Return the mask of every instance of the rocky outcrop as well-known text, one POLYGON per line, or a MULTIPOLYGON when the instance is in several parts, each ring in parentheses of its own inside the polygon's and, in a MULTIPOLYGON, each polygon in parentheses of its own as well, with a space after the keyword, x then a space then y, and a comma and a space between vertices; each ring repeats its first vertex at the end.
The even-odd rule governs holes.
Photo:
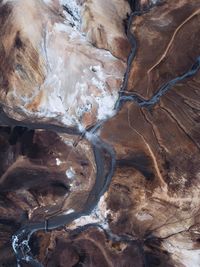
POLYGON ((108 45, 102 45, 102 40, 98 40, 100 50, 94 46, 92 39, 98 38, 94 29, 101 26, 101 21, 119 8, 111 4, 106 14, 101 7, 94 7, 89 13, 95 18, 94 9, 104 16, 97 21, 97 25, 93 24, 93 30, 89 29, 87 7, 86 2, 83 6, 75 1, 63 2, 64 10, 58 1, 41 1, 3 1, 0 7, 1 11, 1 44, 0 48, 1 64, 1 102, 8 115, 21 120, 25 119, 45 121, 55 121, 60 124, 83 128, 87 127, 114 114, 114 105, 118 96, 118 91, 121 85, 126 66, 123 61, 115 57, 124 58, 120 44, 128 42, 124 32, 123 24, 129 10, 127 5, 123 12, 120 11, 115 23, 105 31, 105 36, 101 35, 104 40, 113 35, 116 45, 114 54, 110 48, 113 40, 107 40, 108 45), (80 23, 82 8, 84 15, 82 24, 80 23), (118 30, 115 25, 121 25, 118 30))
POLYGON ((100 1, 94 0, 92 1, 85 1, 83 7, 82 29, 91 43, 99 48, 102 48, 110 51, 113 55, 126 61, 128 55, 130 50, 130 46, 125 32, 128 16, 130 13, 130 7, 127 1, 123 0, 123 1, 116 0, 112 1, 100 1))

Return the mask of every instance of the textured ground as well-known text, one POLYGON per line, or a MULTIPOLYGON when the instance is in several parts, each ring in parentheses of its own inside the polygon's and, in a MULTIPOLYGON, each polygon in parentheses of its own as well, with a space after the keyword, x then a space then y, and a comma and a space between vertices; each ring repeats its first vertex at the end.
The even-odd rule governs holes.
MULTIPOLYGON (((92 267, 200 267, 200 261, 200 105, 200 71, 196 71, 194 75, 175 83, 168 91, 156 99, 152 105, 141 106, 135 101, 122 101, 119 112, 113 109, 126 71, 127 85, 121 95, 126 96, 136 95, 144 100, 151 99, 161 87, 176 78, 181 77, 193 67, 197 66, 200 54, 199 38, 200 34, 200 1, 185 0, 169 1, 106 1, 102 0, 80 1, 59 1, 65 4, 64 10, 58 1, 0 1, 0 102, 5 111, 11 118, 26 121, 26 127, 10 125, 1 115, 0 144, 0 266, 17 266, 11 238, 19 228, 30 222, 41 222, 59 215, 82 210, 95 183, 97 168, 91 140, 95 135, 114 149, 116 160, 115 170, 110 186, 92 213, 53 231, 39 231, 33 234, 29 242, 33 256, 46 267, 77 267, 81 266, 92 267), (95 134, 88 132, 84 135, 70 134, 44 129, 32 129, 30 122, 40 122, 65 126, 76 126, 81 130, 102 121, 101 127, 95 134), (133 35, 137 46, 134 60, 126 64, 133 43, 129 33, 133 35), (131 9, 135 11, 146 11, 134 16, 127 36, 127 24, 131 9), (80 106, 81 112, 76 113, 80 106)), ((28 261, 21 266, 33 266, 28 261)))

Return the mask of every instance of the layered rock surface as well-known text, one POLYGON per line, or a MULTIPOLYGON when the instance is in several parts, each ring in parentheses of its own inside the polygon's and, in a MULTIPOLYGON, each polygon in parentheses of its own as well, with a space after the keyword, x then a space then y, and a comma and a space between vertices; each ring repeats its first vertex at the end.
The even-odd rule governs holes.
MULTIPOLYGON (((0 10, 1 30, 0 50, 1 100, 3 109, 10 117, 26 122, 26 126, 8 127, 4 118, 0 132, 0 237, 0 266, 16 266, 16 259, 11 245, 11 238, 19 228, 30 223, 43 222, 51 223, 57 215, 66 215, 81 210, 98 196, 98 173, 109 172, 111 159, 116 158, 114 174, 106 193, 102 195, 95 208, 89 213, 60 228, 50 231, 46 228, 33 234, 29 242, 33 257, 38 259, 44 266, 98 266, 129 266, 200 267, 200 219, 199 215, 200 199, 200 170, 199 105, 200 57, 199 36, 200 2, 180 0, 176 1, 70 1, 22 1, 2 1, 0 10), (58 131, 53 127, 46 131, 42 125, 37 127, 42 129, 31 129, 33 122, 64 125, 64 129, 73 126, 83 129, 105 119, 100 128, 78 134, 58 131), (129 55, 127 79, 127 86, 122 86, 120 110, 114 110, 125 72, 127 55, 129 55), (129 25, 129 43, 126 35, 128 27, 127 16, 130 12, 129 3, 133 11, 138 11, 129 25), (96 143, 104 157, 104 164, 102 169, 95 147, 96 143), (134 61, 130 62, 133 44, 133 35, 137 46, 134 61), (115 154, 106 155, 113 147, 115 154), (158 90, 169 83, 166 90, 158 90), (147 105, 140 105, 146 100, 147 105)), ((28 260, 19 263, 23 266, 32 266, 28 260)))

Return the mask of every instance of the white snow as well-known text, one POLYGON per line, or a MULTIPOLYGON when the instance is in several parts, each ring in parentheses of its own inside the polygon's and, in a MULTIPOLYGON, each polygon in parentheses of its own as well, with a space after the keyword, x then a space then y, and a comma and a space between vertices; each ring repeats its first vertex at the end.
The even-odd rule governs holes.
POLYGON ((44 105, 41 105, 41 111, 48 117, 55 117, 55 114, 64 116, 65 112, 65 108, 62 101, 61 94, 61 80, 59 75, 61 71, 63 68, 63 59, 59 57, 59 58, 56 59, 57 62, 56 67, 53 61, 51 59, 55 60, 52 54, 50 54, 50 65, 52 70, 53 68, 53 72, 50 72, 45 81, 43 87, 48 89, 47 98, 47 103, 44 102, 44 105))
POLYGON ((48 112, 57 113, 59 115, 64 115, 65 111, 65 109, 63 105, 62 101, 59 95, 56 91, 54 91, 48 95, 48 110, 47 110, 48 112))
POLYGON ((92 72, 96 72, 95 73, 100 80, 104 80, 104 82, 107 76, 108 78, 108 75, 105 75, 105 73, 100 65, 93 65, 95 66, 90 66, 89 68, 92 72))
POLYGON ((66 215, 69 214, 70 214, 76 211, 74 209, 70 209, 62 214, 66 215))
POLYGON ((83 226, 87 224, 93 223, 97 223, 103 227, 105 229, 109 229, 108 223, 107 220, 107 216, 109 212, 109 210, 107 210, 107 206, 105 200, 105 196, 102 196, 99 201, 99 202, 90 215, 86 216, 83 216, 75 220, 70 228, 74 229, 80 226, 83 226))
POLYGON ((155 5, 156 4, 161 0, 151 0, 151 3, 155 5))
POLYGON ((74 178, 76 173, 75 172, 73 168, 74 167, 70 167, 66 172, 66 177, 67 175, 68 179, 73 179, 74 178))
POLYGON ((188 249, 181 247, 181 243, 177 242, 169 241, 171 240, 166 240, 163 244, 164 248, 168 250, 167 251, 171 253, 173 259, 177 260, 186 267, 195 266, 193 267, 198 267, 200 262, 200 250, 198 249, 195 250, 194 248, 193 250, 190 248, 188 249))
POLYGON ((180 257, 180 261, 184 264, 185 264, 186 267, 191 266, 200 266, 200 250, 183 250, 180 257))
POLYGON ((80 19, 80 6, 78 5, 76 0, 59 0, 60 4, 61 5, 65 5, 72 11, 73 15, 77 16, 75 17, 78 18, 80 19))
POLYGON ((19 242, 18 236, 14 235, 12 238, 12 246, 15 253, 17 254, 17 249, 16 248, 18 245, 18 240, 19 242))
POLYGON ((80 29, 81 19, 81 14, 80 16, 81 11, 81 7, 78 5, 76 0, 60 0, 60 5, 64 5, 65 6, 69 9, 70 13, 66 12, 66 11, 64 12, 67 20, 73 25, 77 28, 80 29))
POLYGON ((61 165, 62 161, 61 162, 59 158, 56 158, 56 164, 57 166, 61 165))
POLYGON ((97 117, 99 120, 103 120, 108 118, 114 116, 116 111, 114 109, 115 104, 118 98, 118 94, 117 93, 113 94, 114 95, 104 94, 100 97, 97 97, 95 98, 99 106, 98 109, 98 113, 97 117))
POLYGON ((69 32, 69 28, 66 24, 62 23, 55 23, 54 26, 54 30, 57 31, 64 32, 68 33, 69 32))
POLYGON ((152 220, 153 218, 151 215, 143 212, 138 213, 136 214, 136 218, 141 221, 152 220))
POLYGON ((94 85, 98 88, 103 90, 104 88, 105 90, 105 83, 99 80, 96 79, 98 78, 93 77, 91 80, 93 84, 94 85))
POLYGON ((43 0, 44 3, 47 4, 51 3, 53 1, 51 0, 43 0))

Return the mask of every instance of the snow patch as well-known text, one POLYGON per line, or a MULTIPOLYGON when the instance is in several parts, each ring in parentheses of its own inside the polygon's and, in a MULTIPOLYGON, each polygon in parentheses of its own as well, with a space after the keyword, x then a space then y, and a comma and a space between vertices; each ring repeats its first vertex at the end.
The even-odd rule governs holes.
POLYGON ((136 214, 136 218, 141 221, 152 220, 153 218, 151 215, 143 212, 138 213, 136 214))
POLYGON ((110 211, 108 210, 107 209, 107 205, 105 201, 105 196, 102 196, 99 201, 99 202, 90 215, 84 216, 81 217, 75 220, 70 228, 72 229, 76 229, 78 227, 93 223, 96 223, 100 225, 105 229, 109 229, 109 226, 107 220, 107 215, 108 215, 110 211))
POLYGON ((66 24, 62 23, 55 23, 54 26, 54 30, 62 32, 64 32, 68 33, 69 31, 69 29, 66 24))
POLYGON ((71 25, 76 27, 76 28, 80 29, 81 21, 81 7, 78 5, 76 0, 60 0, 60 5, 65 6, 64 11, 66 18, 70 23, 71 25))
POLYGON ((70 209, 63 213, 63 215, 65 215, 70 214, 75 212, 75 210, 74 209, 70 209))
POLYGON ((53 1, 51 0, 44 0, 42 1, 46 4, 49 4, 53 1))
POLYGON ((159 3, 160 2, 162 1, 160 0, 151 0, 151 2, 150 0, 151 4, 155 5, 159 3))
POLYGON ((200 251, 199 249, 193 250, 190 248, 191 249, 186 249, 179 246, 182 244, 175 242, 171 242, 166 240, 163 245, 165 249, 172 254, 172 258, 179 261, 182 265, 186 267, 193 266, 195 267, 199 266, 200 260, 200 251))
MULTIPOLYGON (((100 65, 93 65, 95 66, 91 66, 89 67, 90 71, 95 72, 95 73, 100 80, 104 80, 104 82, 106 77, 105 73, 100 65)), ((107 77, 109 76, 108 74, 107 77)))
POLYGON ((66 172, 66 177, 67 175, 68 179, 73 179, 74 178, 76 173, 75 172, 73 168, 71 166, 66 172))
POLYGON ((94 76, 91 81, 92 81, 92 84, 96 86, 98 88, 103 90, 104 88, 105 90, 105 83, 99 80, 97 80, 94 76))
POLYGON ((59 166, 61 165, 62 161, 61 162, 59 158, 56 158, 56 165, 59 166))
POLYGON ((97 118, 100 120, 104 120, 110 117, 114 116, 116 111, 114 109, 115 104, 118 98, 118 94, 116 93, 111 94, 113 95, 109 95, 104 93, 101 97, 97 97, 95 98, 97 102, 99 107, 98 110, 97 118))

